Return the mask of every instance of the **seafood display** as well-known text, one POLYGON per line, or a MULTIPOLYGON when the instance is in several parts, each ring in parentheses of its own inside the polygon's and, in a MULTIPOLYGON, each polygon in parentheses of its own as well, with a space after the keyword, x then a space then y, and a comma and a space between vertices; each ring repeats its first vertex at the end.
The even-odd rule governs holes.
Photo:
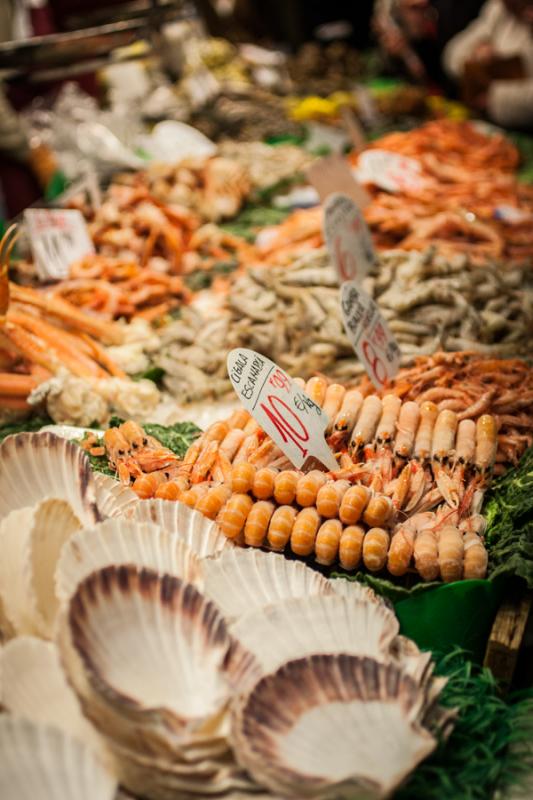
POLYGON ((228 794, 300 797, 302 784, 310 797, 330 798, 344 785, 354 792, 371 785, 374 797, 386 797, 435 749, 439 738, 453 727, 454 711, 437 704, 446 680, 433 676, 432 656, 401 635, 394 612, 371 590, 354 583, 325 578, 302 563, 288 561, 279 554, 229 548, 213 523, 180 504, 168 504, 166 526, 134 518, 115 507, 115 516, 103 517, 103 507, 112 510, 108 490, 91 473, 86 455, 78 447, 50 434, 23 434, 6 440, 0 448, 11 469, 0 476, 2 565, 0 572, 1 632, 6 641, 1 649, 0 786, 8 799, 36 790, 48 799, 75 796, 113 798, 118 784, 136 795, 161 800, 171 796, 194 797, 228 794), (49 459, 50 467, 21 508, 21 496, 11 498, 11 475, 33 465, 34 452, 49 459), (384 772, 380 758, 369 759, 367 749, 355 758, 352 738, 365 732, 397 742, 384 772), (258 709, 265 701, 291 695, 286 730, 258 709), (74 451, 84 480, 59 483, 56 475, 67 476, 74 451), (335 754, 323 757, 324 725, 335 754), (79 772, 91 775, 90 790, 80 778, 79 772), (326 695, 319 689, 324 680, 331 687, 326 695), (270 754, 266 769, 263 748, 270 754))

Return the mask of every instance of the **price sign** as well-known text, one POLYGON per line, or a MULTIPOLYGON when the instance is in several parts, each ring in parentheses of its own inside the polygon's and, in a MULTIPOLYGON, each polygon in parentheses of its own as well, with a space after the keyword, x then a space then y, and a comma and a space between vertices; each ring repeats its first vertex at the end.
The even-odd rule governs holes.
POLYGON ((316 190, 323 203, 329 195, 336 192, 345 194, 357 203, 358 207, 362 209, 369 205, 371 198, 366 189, 355 180, 354 172, 344 157, 339 155, 332 155, 315 161, 307 171, 307 177, 310 183, 316 190))
POLYGON ((359 157, 356 172, 357 179, 363 183, 371 183, 385 190, 393 193, 400 192, 416 192, 427 186, 427 180, 423 177, 421 166, 417 160, 381 149, 371 149, 363 152, 359 157))
POLYGON ((227 363, 228 373, 233 386, 244 407, 296 467, 302 468, 309 459, 315 458, 330 470, 336 469, 338 465, 324 438, 324 433, 329 420, 324 413, 287 374, 272 361, 253 350, 238 348, 228 354, 227 363))
POLYGON ((336 192, 328 198, 325 204, 324 217, 325 238, 330 256, 338 274, 340 283, 350 280, 362 280, 377 261, 370 232, 358 207, 348 196, 336 192))
POLYGON ((353 281, 347 281, 341 287, 341 308, 346 332, 359 358, 364 365, 369 376, 376 388, 381 389, 388 379, 393 378, 400 366, 400 350, 396 341, 391 333, 374 300, 353 281))
POLYGON ((68 277, 71 263, 95 251, 90 238, 85 221, 80 211, 76 210, 50 209, 27 209, 24 213, 24 218, 37 271, 41 280, 58 280, 68 277))

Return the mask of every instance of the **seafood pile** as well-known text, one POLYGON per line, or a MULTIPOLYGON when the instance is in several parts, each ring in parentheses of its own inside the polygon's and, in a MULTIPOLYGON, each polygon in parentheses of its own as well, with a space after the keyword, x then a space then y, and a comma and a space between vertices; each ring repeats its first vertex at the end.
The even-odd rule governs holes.
POLYGON ((151 800, 216 796, 263 797, 320 798, 371 791, 375 798, 386 798, 431 753, 453 724, 454 712, 438 704, 446 679, 434 677, 431 656, 401 635, 395 614, 369 589, 341 579, 332 580, 278 554, 232 548, 213 523, 181 504, 136 503, 91 472, 87 458, 78 446, 49 434, 23 434, 4 440, 0 452, 5 468, 0 478, 0 539, 3 555, 0 567, 1 629, 4 643, 0 653, 0 791, 6 800, 33 795, 47 800, 77 797, 112 800, 119 786, 151 800), (390 743, 386 767, 380 753, 384 736, 390 743), (33 478, 23 488, 18 476, 33 478))
MULTIPOLYGON (((485 522, 479 511, 496 464, 502 469, 507 461, 507 433, 497 433, 505 419, 487 412, 486 404, 476 402, 458 413, 444 404, 439 408, 426 392, 418 403, 390 392, 381 397, 312 377, 308 382, 297 380, 328 417, 327 440, 338 461, 338 468, 330 473, 314 469, 306 474, 297 470, 243 408, 234 412, 227 420, 214 423, 190 447, 182 460, 158 448, 158 442, 147 440, 139 426, 106 432, 103 445, 110 463, 122 480, 142 499, 178 500, 217 521, 223 534, 238 543, 280 551, 288 549, 299 557, 313 557, 319 564, 353 570, 363 566, 371 572, 387 571, 397 577, 413 571, 424 580, 456 581, 462 578, 485 577, 488 556, 483 541, 485 522)), ((511 458, 522 453, 528 442, 517 439, 511 458)), ((86 444, 89 450, 95 443, 89 439, 86 444)))
POLYGON ((302 173, 313 163, 314 157, 302 148, 291 145, 279 145, 273 147, 259 141, 255 142, 234 142, 230 140, 221 143, 218 148, 219 155, 243 166, 249 175, 253 191, 265 189, 279 183, 294 178, 298 173, 302 173))
POLYGON ((530 341, 533 330, 533 281, 530 270, 526 268, 487 264, 479 267, 466 256, 456 254, 445 258, 433 247, 422 253, 397 251, 381 252, 377 270, 365 280, 363 286, 378 303, 381 311, 400 346, 404 364, 417 355, 430 355, 437 350, 454 351, 477 351, 481 353, 503 356, 520 356, 530 354, 530 341))
MULTIPOLYGON (((497 359, 470 352, 438 353, 432 356, 417 358, 413 367, 400 370, 395 378, 390 382, 387 391, 392 391, 404 400, 413 400, 420 404, 427 402, 435 403, 439 411, 450 410, 456 413, 460 419, 475 418, 482 413, 494 415, 498 428, 498 446, 495 469, 497 473, 504 464, 517 464, 524 451, 533 444, 533 372, 530 366, 520 359, 497 359)), ((359 388, 364 393, 375 391, 370 381, 365 376, 359 388)))

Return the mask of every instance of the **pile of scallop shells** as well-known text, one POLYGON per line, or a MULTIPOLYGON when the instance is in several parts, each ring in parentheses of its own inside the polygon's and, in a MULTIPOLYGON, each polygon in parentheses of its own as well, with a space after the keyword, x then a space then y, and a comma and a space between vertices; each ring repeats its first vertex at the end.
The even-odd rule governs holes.
POLYGON ((305 565, 279 554, 235 548, 209 520, 180 503, 159 500, 140 502, 110 479, 92 475, 86 455, 75 445, 48 433, 11 436, 0 446, 0 632, 0 797, 4 800, 37 797, 41 800, 108 800, 127 790, 133 796, 157 800, 194 797, 381 798, 389 795, 436 746, 438 737, 449 729, 454 714, 437 704, 445 680, 433 677, 432 657, 401 636, 395 615, 371 590, 345 580, 329 580, 305 565))

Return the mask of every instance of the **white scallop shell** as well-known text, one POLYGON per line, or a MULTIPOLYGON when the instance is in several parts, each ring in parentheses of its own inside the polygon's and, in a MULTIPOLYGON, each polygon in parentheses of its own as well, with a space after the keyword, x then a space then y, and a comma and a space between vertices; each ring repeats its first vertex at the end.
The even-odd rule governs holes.
POLYGON ((378 660, 390 660, 390 645, 400 629, 395 615, 384 606, 334 595, 317 595, 309 597, 292 598, 277 604, 264 607, 243 616, 230 626, 231 633, 248 650, 254 654, 265 673, 273 672, 286 662, 315 654, 326 653, 370 656, 378 660))
POLYGON ((84 525, 91 525, 99 520, 93 476, 87 456, 78 445, 49 433, 21 433, 6 438, 0 445, 0 461, 2 468, 0 475, 0 519, 14 510, 35 505, 43 499, 48 497, 66 500, 70 504, 76 515, 84 525))
POLYGON ((211 521, 195 510, 180 502, 158 499, 139 501, 134 512, 134 519, 145 522, 153 522, 161 526, 165 530, 178 534, 183 541, 202 558, 219 552, 224 549, 231 549, 232 544, 220 531, 215 522, 211 521))
POLYGON ((261 679, 250 693, 234 709, 232 731, 237 759, 260 784, 289 798, 387 797, 436 746, 436 739, 421 726, 426 701, 424 689, 393 664, 383 664, 372 659, 343 655, 318 655, 285 664, 276 672, 261 679))
POLYGON ((117 789, 117 781, 101 763, 88 747, 59 729, 36 723, 26 719, 13 717, 7 714, 0 716, 0 797, 4 800, 24 800, 32 798, 42 800, 113 800, 117 789))
POLYGON ((298 560, 287 560, 282 554, 268 553, 252 548, 248 549, 233 547, 216 556, 205 560, 204 565, 205 594, 215 602, 228 619, 235 619, 253 610, 291 598, 323 594, 335 594, 330 581, 298 560))
POLYGON ((35 722, 51 725, 60 729, 87 745, 105 761, 106 753, 101 738, 83 715, 77 697, 66 679, 55 644, 31 636, 21 636, 8 642, 0 653, 0 667, 2 678, 0 702, 7 711, 35 722))
POLYGON ((106 518, 120 516, 132 516, 139 499, 133 490, 110 477, 101 473, 94 473, 97 506, 101 517, 106 518))
POLYGON ((366 602, 372 602, 379 605, 386 605, 383 599, 374 590, 358 581, 342 578, 335 578, 330 580, 331 585, 336 594, 349 598, 359 599, 366 602))
POLYGON ((220 745, 228 735, 227 709, 232 687, 237 683, 251 658, 230 637, 223 619, 213 604, 208 601, 191 585, 171 576, 161 576, 152 571, 125 566, 106 568, 92 574, 79 585, 61 620, 59 641, 64 665, 84 707, 84 711, 104 734, 139 752, 176 753, 189 740, 220 745))
POLYGON ((0 546, 2 554, 0 561, 0 593, 7 618, 17 632, 35 634, 50 638, 53 634, 53 627, 58 608, 58 602, 55 594, 54 573, 61 549, 70 536, 80 528, 80 522, 65 499, 44 499, 34 508, 24 508, 13 511, 0 522, 0 546))
POLYGON ((201 588, 202 580, 202 571, 200 559, 177 535, 164 531, 155 524, 120 518, 111 518, 95 526, 78 531, 64 546, 56 570, 56 590, 58 598, 62 601, 67 600, 72 596, 78 584, 94 571, 108 566, 130 564, 140 568, 152 569, 161 574, 174 575, 201 588))

